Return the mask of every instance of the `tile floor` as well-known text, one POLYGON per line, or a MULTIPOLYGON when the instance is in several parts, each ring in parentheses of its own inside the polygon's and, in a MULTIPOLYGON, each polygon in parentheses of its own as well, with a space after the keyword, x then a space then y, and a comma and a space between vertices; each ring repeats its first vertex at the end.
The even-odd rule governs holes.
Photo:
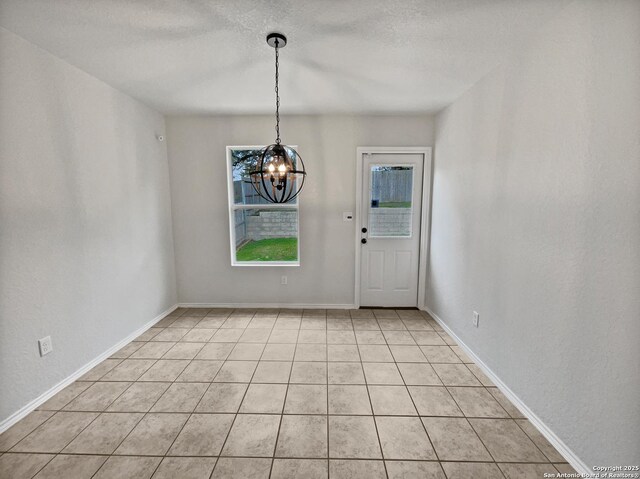
POLYGON ((542 478, 544 473, 573 471, 559 454, 482 373, 430 316, 415 310, 276 310, 178 309, 45 403, 0 436, 0 478, 31 478, 100 479, 113 478, 364 478, 542 478))

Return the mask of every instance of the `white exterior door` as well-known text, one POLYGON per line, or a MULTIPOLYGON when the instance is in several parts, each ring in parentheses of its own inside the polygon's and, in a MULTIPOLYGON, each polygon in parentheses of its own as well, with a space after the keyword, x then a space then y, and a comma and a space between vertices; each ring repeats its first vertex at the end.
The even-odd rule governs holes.
POLYGON ((364 153, 363 158, 361 211, 359 229, 361 253, 360 258, 360 306, 395 307, 416 307, 418 303, 418 278, 419 264, 424 153, 364 153))

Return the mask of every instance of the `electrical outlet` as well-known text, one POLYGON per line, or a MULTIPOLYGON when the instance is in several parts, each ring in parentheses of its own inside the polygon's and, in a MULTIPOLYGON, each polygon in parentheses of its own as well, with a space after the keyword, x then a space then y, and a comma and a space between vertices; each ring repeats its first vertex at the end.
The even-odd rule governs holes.
POLYGON ((479 313, 475 311, 473 313, 473 324, 476 328, 479 327, 479 313))
POLYGON ((50 353, 53 349, 51 337, 49 336, 48 336, 39 340, 38 341, 39 349, 40 353, 40 357, 50 353))
POLYGON ((282 275, 284 276, 281 276, 281 285, 287 285, 288 283, 288 279, 286 275, 282 275))

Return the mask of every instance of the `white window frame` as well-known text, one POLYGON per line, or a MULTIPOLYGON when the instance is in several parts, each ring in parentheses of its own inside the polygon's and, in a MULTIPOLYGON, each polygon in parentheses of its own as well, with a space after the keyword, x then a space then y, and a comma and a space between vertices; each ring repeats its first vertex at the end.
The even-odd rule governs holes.
MULTIPOLYGON (((300 267, 300 213, 299 209, 300 197, 298 196, 295 203, 277 204, 266 204, 236 205, 234 195, 232 162, 233 164, 232 150, 251 149, 262 149, 264 145, 243 145, 239 146, 226 146, 226 152, 227 174, 228 200, 229 212, 229 230, 231 265, 241 267, 300 267), (273 210, 278 209, 297 211, 296 231, 297 245, 297 261, 237 261, 236 256, 235 219, 235 211, 246 209, 263 209, 273 210)), ((291 146, 297 150, 297 146, 291 146)))

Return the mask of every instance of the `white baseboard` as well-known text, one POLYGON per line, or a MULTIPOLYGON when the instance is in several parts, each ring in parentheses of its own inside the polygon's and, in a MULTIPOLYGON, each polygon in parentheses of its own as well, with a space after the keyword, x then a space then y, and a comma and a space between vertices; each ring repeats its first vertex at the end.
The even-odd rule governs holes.
POLYGON ((175 304, 135 331, 101 354, 83 366, 48 390, 8 417, 0 422, 0 434, 37 408, 61 390, 76 380, 105 359, 109 357, 176 309, 179 305, 175 304))
POLYGON ((179 307, 190 308, 269 308, 292 309, 356 309, 355 304, 325 304, 303 303, 179 303, 179 307))
POLYGON ((591 469, 520 399, 448 326, 438 315, 425 306, 423 309, 431 315, 440 325, 456 342, 464 351, 480 368, 483 372, 498 388, 556 449, 578 473, 587 475, 592 473, 591 469))

